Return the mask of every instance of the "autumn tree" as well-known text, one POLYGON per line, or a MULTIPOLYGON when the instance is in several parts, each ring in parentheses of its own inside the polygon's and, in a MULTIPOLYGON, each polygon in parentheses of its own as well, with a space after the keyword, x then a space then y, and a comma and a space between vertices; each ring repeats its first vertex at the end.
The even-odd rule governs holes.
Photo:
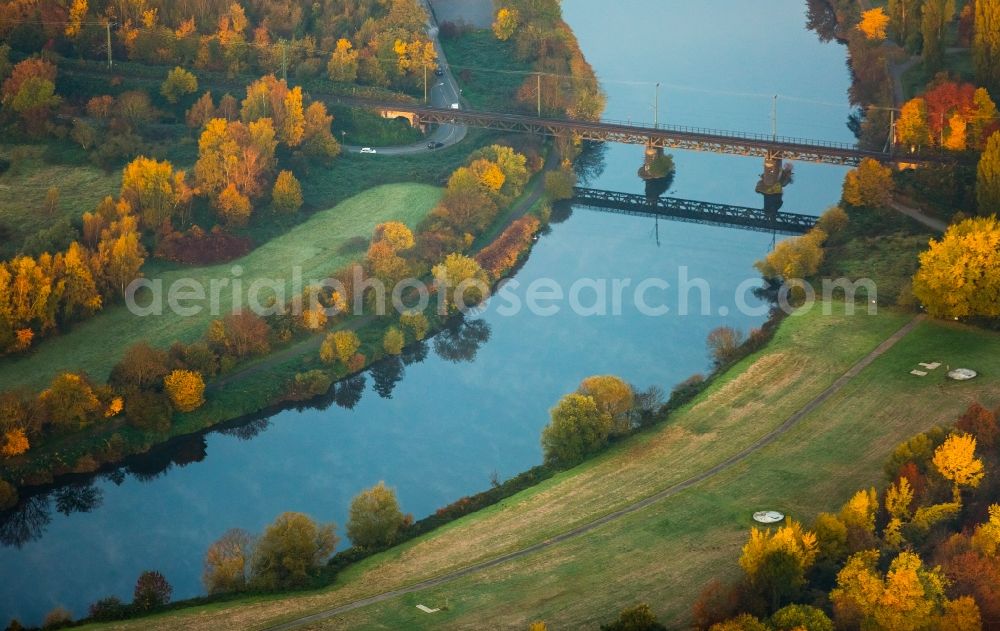
POLYGON ((545 176, 544 189, 549 199, 553 201, 559 201, 572 199, 574 194, 573 190, 577 183, 577 179, 576 175, 571 168, 565 166, 557 170, 547 172, 545 176))
POLYGON ((910 552, 902 552, 892 561, 884 576, 879 570, 879 551, 869 550, 854 554, 837 576, 837 586, 830 594, 838 626, 846 628, 873 628, 917 631, 928 627, 938 609, 944 602, 945 580, 938 569, 927 569, 918 555, 910 552))
POLYGON ((184 171, 175 171, 170 163, 140 156, 125 167, 122 177, 121 195, 141 217, 143 225, 150 229, 157 229, 171 220, 179 209, 190 202, 193 193, 186 183, 186 175, 184 171))
POLYGON ((862 12, 861 20, 858 27, 868 40, 881 41, 885 39, 887 35, 887 29, 890 22, 890 18, 881 7, 862 12))
POLYGON ((271 119, 265 118, 258 119, 248 124, 228 121, 221 117, 207 122, 199 140, 199 155, 194 171, 197 184, 204 194, 217 196, 230 185, 242 196, 248 198, 259 198, 265 190, 265 182, 275 166, 275 152, 277 145, 276 132, 271 119))
POLYGON ((408 311, 400 315, 400 325, 405 330, 417 341, 423 340, 429 329, 429 323, 426 316, 422 313, 417 311, 408 311))
POLYGON ((325 105, 318 101, 314 101, 305 109, 304 130, 304 140, 301 147, 303 154, 307 157, 327 161, 337 157, 341 151, 340 143, 332 136, 332 126, 333 116, 328 113, 325 105))
POLYGON ((133 606, 140 611, 149 611, 169 603, 173 589, 162 574, 156 571, 145 571, 138 577, 133 594, 133 606))
POLYGON ((391 327, 387 329, 383 338, 383 348, 386 353, 390 355, 400 355, 405 345, 405 339, 401 330, 395 327, 391 327))
POLYGON ((413 233, 405 223, 392 221, 378 224, 374 230, 372 242, 385 242, 396 252, 405 251, 411 249, 415 243, 413 233))
POLYGON ((265 320, 247 309, 236 314, 227 315, 222 321, 222 327, 224 331, 225 351, 240 360, 251 356, 268 354, 270 347, 270 329, 265 320))
POLYGON ((211 92, 206 91, 191 107, 187 112, 185 118, 187 126, 196 130, 201 130, 211 120, 216 117, 216 107, 211 92))
POLYGON ((242 103, 240 114, 241 119, 246 125, 266 118, 271 120, 280 141, 291 147, 297 147, 303 142, 305 131, 305 114, 301 87, 289 89, 287 83, 272 75, 268 75, 248 86, 246 96, 242 103))
POLYGON ((631 420, 630 416, 633 408, 635 393, 630 385, 618 377, 609 375, 588 377, 581 382, 577 392, 582 395, 591 397, 595 402, 599 411, 610 416, 613 422, 613 434, 626 434, 631 428, 631 420))
POLYGON ((930 132, 927 121, 928 117, 926 99, 918 97, 906 102, 902 107, 896 129, 897 136, 896 141, 904 145, 908 145, 913 149, 917 149, 931 145, 930 132))
POLYGON ((330 58, 327 65, 327 69, 328 75, 331 80, 336 82, 351 83, 357 79, 359 66, 358 59, 359 55, 358 51, 353 49, 353 45, 348 39, 340 38, 336 43, 335 49, 330 58))
POLYGON ((301 185, 298 180, 291 171, 284 170, 279 173, 272 192, 272 202, 275 209, 283 213, 293 213, 299 210, 303 203, 303 198, 301 185))
POLYGON ((29 58, 15 65, 11 73, 0 87, 0 102, 7 108, 21 116, 30 132, 40 132, 52 109, 60 103, 61 99, 55 94, 56 66, 50 62, 39 58, 29 58))
POLYGON ((776 631, 834 631, 834 624, 823 610, 807 605, 793 604, 784 607, 773 614, 770 621, 776 631))
POLYGON ((209 547, 205 555, 202 582, 209 595, 241 591, 246 588, 249 578, 250 565, 253 548, 253 541, 251 535, 242 529, 235 528, 227 531, 209 547))
POLYGON ((16 427, 8 429, 0 435, 0 457, 10 458, 20 455, 28 451, 30 447, 30 442, 26 433, 25 429, 16 427))
POLYGON ((234 183, 229 183, 219 194, 214 204, 221 218, 230 226, 238 227, 247 225, 252 212, 252 204, 249 198, 240 191, 234 183))
POLYGON ((733 360, 738 350, 745 341, 745 335, 740 331, 734 328, 722 326, 715 329, 710 332, 707 339, 708 350, 710 355, 717 366, 722 366, 733 360))
POLYGON ((121 360, 114 368, 109 379, 109 383, 122 390, 135 389, 151 389, 159 386, 168 372, 168 357, 165 351, 155 349, 145 342, 138 342, 127 349, 121 360))
POLYGON ((941 240, 931 240, 929 249, 920 255, 920 268, 913 280, 913 292, 931 315, 938 317, 1000 317, 1000 302, 996 298, 1000 293, 1000 223, 995 217, 972 218, 951 225, 941 240))
POLYGON ((920 4, 923 0, 889 0, 888 8, 896 41, 903 46, 913 49, 911 45, 919 36, 920 24, 920 4))
POLYGON ((506 41, 512 37, 519 25, 520 14, 516 8, 501 7, 497 12, 492 27, 493 32, 496 38, 501 41, 506 41))
POLYGON ((181 412, 191 412, 200 407, 204 402, 205 385, 201 374, 187 370, 174 370, 164 378, 164 387, 174 406, 181 412))
POLYGON ((972 48, 972 53, 976 74, 977 81, 988 88, 994 94, 1000 94, 1000 4, 992 0, 979 0, 974 3, 975 7, 974 28, 972 48))
POLYGON ((978 207, 981 214, 988 214, 1000 212, 1000 132, 996 132, 988 140, 979 161, 976 190, 978 207))
POLYGON ((892 171, 871 158, 864 158, 858 168, 849 171, 844 180, 843 197, 848 204, 858 207, 878 208, 887 206, 891 200, 892 182, 892 171))
POLYGON ((353 498, 350 506, 347 527, 347 534, 353 544, 362 548, 380 548, 391 544, 405 524, 406 519, 401 511, 394 491, 386 486, 384 482, 380 482, 376 485, 363 491, 353 498))
POLYGON ((551 421, 542 434, 542 444, 546 461, 565 467, 576 465, 588 455, 593 453, 605 445, 613 427, 613 421, 610 415, 601 411, 592 397, 574 393, 564 396, 551 412, 551 421))
POLYGON ((489 289, 488 279, 478 262, 474 259, 459 253, 454 253, 447 256, 444 262, 435 266, 432 271, 435 281, 435 285, 444 297, 444 302, 448 309, 453 311, 462 310, 479 304, 488 297, 489 289))
POLYGON ((259 589, 285 589, 303 586, 312 574, 326 561, 336 548, 338 541, 333 524, 319 524, 303 513, 286 512, 280 515, 267 528, 255 545, 251 562, 251 585, 259 589))
POLYGON ((46 411, 50 422, 60 429, 79 429, 90 423, 96 416, 100 409, 100 403, 90 383, 81 375, 70 373, 65 373, 56 377, 48 388, 39 395, 39 402, 46 411))
POLYGON ((815 534, 804 530, 799 523, 789 520, 786 524, 774 531, 752 528, 748 542, 744 545, 739 562, 751 586, 767 599, 773 611, 778 609, 783 601, 793 597, 805 583, 805 574, 815 561, 818 549, 815 534))
POLYGON ((183 97, 198 91, 198 81, 195 75, 188 71, 180 67, 176 67, 168 73, 167 77, 161 86, 160 92, 169 103, 175 104, 183 97))
POLYGON ((326 363, 340 362, 346 365, 350 362, 361 347, 361 342, 356 333, 346 330, 333 332, 327 336, 322 344, 320 351, 320 358, 326 363))
POLYGON ((634 606, 624 608, 620 611, 617 619, 611 623, 600 627, 601 631, 666 631, 666 627, 658 622, 657 618, 648 605, 641 603, 634 606))
POLYGON ((991 450, 998 446, 997 440, 1000 435, 996 414, 977 403, 973 403, 961 417, 955 422, 955 428, 972 435, 977 440, 977 445, 987 450, 991 450))
POLYGON ((968 434, 957 434, 949 437, 934 453, 933 463, 938 472, 953 484, 954 503, 959 503, 961 499, 961 488, 974 488, 978 487, 984 476, 983 462, 975 456, 976 444, 976 439, 968 434))

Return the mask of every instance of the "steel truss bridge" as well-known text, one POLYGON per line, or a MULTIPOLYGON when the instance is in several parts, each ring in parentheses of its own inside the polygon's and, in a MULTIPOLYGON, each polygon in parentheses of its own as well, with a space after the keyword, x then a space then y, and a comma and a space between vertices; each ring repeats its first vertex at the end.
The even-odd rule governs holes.
POLYGON ((658 148, 698 151, 847 166, 857 166, 865 157, 887 163, 922 164, 947 162, 948 158, 940 155, 913 153, 892 153, 862 150, 852 144, 692 127, 663 125, 648 127, 621 121, 588 121, 469 110, 437 108, 405 103, 334 97, 334 100, 346 105, 373 109, 398 116, 404 114, 415 125, 441 124, 458 125, 509 132, 555 136, 574 136, 590 141, 637 144, 658 148))
POLYGON ((599 190, 576 187, 571 202, 577 205, 620 214, 650 217, 662 217, 683 222, 719 225, 755 231, 791 235, 804 234, 815 226, 817 218, 812 216, 783 212, 770 213, 761 209, 665 197, 651 200, 644 195, 599 190))

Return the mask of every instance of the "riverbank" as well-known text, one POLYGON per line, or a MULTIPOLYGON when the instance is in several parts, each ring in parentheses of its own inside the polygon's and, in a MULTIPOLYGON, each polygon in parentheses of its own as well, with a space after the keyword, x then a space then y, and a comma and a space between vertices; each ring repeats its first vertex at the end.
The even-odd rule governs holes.
POLYGON ((429 585, 417 595, 404 593, 337 616, 336 628, 464 628, 486 619, 502 626, 525 626, 533 619, 574 628, 612 617, 622 604, 639 599, 649 603, 665 623, 681 627, 694 598, 707 578, 737 572, 731 558, 741 544, 752 512, 765 505, 804 520, 847 499, 852 489, 873 478, 888 452, 902 439, 958 415, 969 398, 991 405, 1000 402, 997 380, 968 384, 919 381, 907 372, 911 363, 928 358, 981 366, 987 374, 1000 374, 1000 361, 988 350, 1000 337, 964 326, 925 322, 801 420, 800 424, 730 469, 601 528, 563 542, 559 535, 710 470, 771 432, 912 318, 906 313, 825 317, 816 311, 784 321, 770 347, 742 361, 658 430, 630 438, 597 458, 439 530, 348 568, 331 588, 298 596, 249 598, 102 627, 113 629, 232 629, 261 628, 351 603, 554 539, 560 543, 468 576, 455 576, 453 584, 429 585), (592 594, 568 608, 560 605, 559 594, 592 594), (413 608, 416 602, 446 609, 432 618, 413 608))

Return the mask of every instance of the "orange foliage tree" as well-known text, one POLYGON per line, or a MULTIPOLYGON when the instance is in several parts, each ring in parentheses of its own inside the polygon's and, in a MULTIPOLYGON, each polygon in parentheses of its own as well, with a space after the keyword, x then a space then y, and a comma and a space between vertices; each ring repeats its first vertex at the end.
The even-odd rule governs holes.
POLYGON ((200 407, 204 402, 205 385, 201 374, 187 370, 174 370, 164 378, 164 387, 174 406, 181 412, 191 412, 200 407))

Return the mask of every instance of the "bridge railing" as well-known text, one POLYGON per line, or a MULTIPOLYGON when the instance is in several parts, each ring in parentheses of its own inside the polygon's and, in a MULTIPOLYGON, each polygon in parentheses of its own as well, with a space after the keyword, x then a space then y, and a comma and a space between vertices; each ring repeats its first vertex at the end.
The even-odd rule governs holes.
POLYGON ((723 129, 692 126, 661 124, 657 126, 643 122, 608 119, 602 119, 598 122, 603 124, 632 127, 637 129, 702 135, 719 136, 761 142, 774 142, 782 144, 790 144, 853 151, 857 150, 856 144, 843 142, 809 139, 788 136, 736 131, 723 129))

